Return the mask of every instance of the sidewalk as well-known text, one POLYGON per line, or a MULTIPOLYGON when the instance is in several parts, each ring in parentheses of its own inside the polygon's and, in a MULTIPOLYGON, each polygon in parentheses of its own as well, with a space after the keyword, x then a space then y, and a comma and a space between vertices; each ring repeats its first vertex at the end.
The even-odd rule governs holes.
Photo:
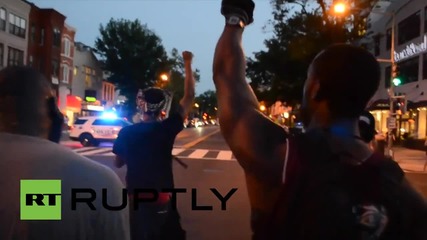
POLYGON ((427 167, 425 171, 424 170, 424 166, 426 163, 427 156, 425 152, 424 151, 409 149, 401 147, 395 147, 393 148, 394 154, 394 158, 399 164, 402 169, 408 172, 417 172, 426 173, 427 175, 427 167))

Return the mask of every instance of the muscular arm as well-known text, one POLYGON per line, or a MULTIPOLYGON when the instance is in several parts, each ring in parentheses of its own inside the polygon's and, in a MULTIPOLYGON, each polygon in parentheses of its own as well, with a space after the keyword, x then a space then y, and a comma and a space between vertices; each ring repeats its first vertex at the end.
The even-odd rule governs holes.
POLYGON ((193 55, 189 52, 185 52, 183 53, 184 57, 185 73, 184 94, 183 98, 180 101, 180 106, 179 113, 182 117, 184 120, 187 115, 190 110, 191 110, 195 96, 195 80, 193 74, 191 59, 186 59, 187 56, 184 56, 187 54, 192 56, 193 55))
POLYGON ((259 111, 259 104, 257 99, 250 86, 246 81, 245 74, 246 65, 245 58, 241 43, 243 31, 240 27, 226 26, 218 42, 215 52, 213 68, 213 77, 216 88, 219 107, 219 117, 221 130, 225 139, 241 165, 246 171, 259 177, 265 178, 270 177, 270 181, 276 183, 280 182, 282 171, 283 161, 286 155, 285 132, 282 128, 271 121, 259 111))

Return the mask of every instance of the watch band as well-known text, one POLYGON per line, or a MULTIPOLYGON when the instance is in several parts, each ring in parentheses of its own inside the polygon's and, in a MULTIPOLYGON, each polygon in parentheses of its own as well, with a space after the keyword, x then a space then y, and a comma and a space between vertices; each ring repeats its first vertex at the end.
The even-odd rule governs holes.
POLYGON ((245 26, 244 22, 242 21, 240 17, 233 15, 226 18, 226 24, 230 26, 237 26, 241 28, 244 28, 245 26))

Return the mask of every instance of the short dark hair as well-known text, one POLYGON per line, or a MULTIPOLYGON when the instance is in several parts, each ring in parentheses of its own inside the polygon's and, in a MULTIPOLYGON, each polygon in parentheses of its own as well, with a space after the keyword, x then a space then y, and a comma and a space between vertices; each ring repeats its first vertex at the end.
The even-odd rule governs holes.
POLYGON ((41 109, 46 102, 47 94, 50 88, 46 79, 37 71, 28 67, 15 66, 11 67, 8 67, 0 71, 0 116, 3 126, 13 127, 14 128, 9 130, 23 134, 33 136, 38 136, 43 135, 45 130, 42 127, 46 120, 42 114, 41 109), (9 122, 11 120, 14 122, 9 122))
POLYGON ((336 118, 357 118, 365 109, 369 101, 378 89, 381 75, 379 63, 371 53, 362 48, 346 44, 335 44, 328 47, 317 56, 313 62, 314 77, 318 79, 320 83, 319 97, 324 100, 327 100, 332 115, 336 118))

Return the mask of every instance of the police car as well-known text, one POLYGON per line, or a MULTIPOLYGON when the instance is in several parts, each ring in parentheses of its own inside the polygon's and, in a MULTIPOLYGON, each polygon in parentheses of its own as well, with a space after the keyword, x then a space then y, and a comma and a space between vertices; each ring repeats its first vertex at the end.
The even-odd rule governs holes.
POLYGON ((81 117, 76 120, 72 129, 70 132, 70 139, 74 141, 79 141, 84 146, 98 146, 102 142, 113 142, 117 137, 119 132, 122 128, 133 124, 122 118, 119 118, 114 114, 107 113, 102 116, 81 117))

